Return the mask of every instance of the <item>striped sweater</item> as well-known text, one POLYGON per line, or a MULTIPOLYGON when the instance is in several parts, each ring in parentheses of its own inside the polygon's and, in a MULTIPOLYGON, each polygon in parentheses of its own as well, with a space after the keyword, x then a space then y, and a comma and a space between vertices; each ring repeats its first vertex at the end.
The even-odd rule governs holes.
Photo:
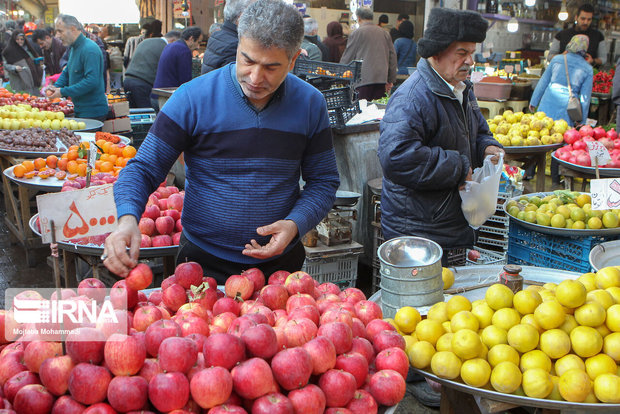
POLYGON ((235 76, 235 65, 231 64, 193 80, 181 86, 163 107, 137 154, 122 171, 114 188, 118 217, 129 214, 139 219, 144 209, 148 196, 163 180, 180 153, 184 152, 186 167, 185 199, 182 220, 185 234, 190 241, 219 258, 238 263, 254 264, 262 261, 240 254, 246 244, 254 238, 263 246, 270 238, 258 236, 255 229, 282 219, 294 220, 299 230, 296 240, 317 224, 332 207, 339 180, 325 100, 316 89, 292 75, 288 75, 268 105, 258 113, 242 93, 235 76), (300 174, 305 183, 302 191, 299 186, 300 174))

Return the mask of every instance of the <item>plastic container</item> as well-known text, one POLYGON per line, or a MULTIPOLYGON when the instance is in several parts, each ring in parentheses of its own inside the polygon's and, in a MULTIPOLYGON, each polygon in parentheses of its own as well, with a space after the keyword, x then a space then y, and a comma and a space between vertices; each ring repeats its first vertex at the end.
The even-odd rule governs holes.
POLYGON ((511 99, 523 100, 527 100, 529 101, 532 95, 533 89, 532 82, 528 80, 527 81, 513 82, 512 88, 510 94, 511 99))
POLYGON ((330 247, 319 244, 315 247, 311 248, 306 247, 306 258, 301 270, 309 274, 320 283, 330 282, 338 285, 342 289, 349 287, 354 287, 357 279, 358 261, 358 256, 364 252, 363 245, 353 242, 349 244, 333 246, 330 247))
POLYGON ((512 83, 479 82, 474 84, 474 93, 478 100, 487 100, 492 101, 497 100, 502 101, 507 100, 510 96, 512 88, 512 83))
POLYGON ((302 75, 314 77, 320 77, 346 80, 354 83, 359 81, 361 78, 361 71, 362 61, 354 61, 347 65, 342 64, 304 59, 297 59, 293 71, 294 74, 298 76, 302 75))
POLYGON ((328 110, 331 109, 348 108, 352 106, 353 102, 352 96, 355 92, 349 87, 339 88, 325 90, 321 91, 325 98, 327 105, 328 110))
POLYGON ((337 128, 341 128, 345 127, 347 122, 354 116, 360 112, 360 110, 358 102, 355 102, 353 105, 347 108, 337 108, 328 111, 330 120, 330 126, 337 128))
POLYGON ((508 263, 513 264, 538 266, 584 273, 590 271, 589 253, 593 247, 603 242, 617 239, 617 236, 607 237, 596 236, 574 237, 563 237, 544 234, 529 230, 511 221, 509 232, 508 263))

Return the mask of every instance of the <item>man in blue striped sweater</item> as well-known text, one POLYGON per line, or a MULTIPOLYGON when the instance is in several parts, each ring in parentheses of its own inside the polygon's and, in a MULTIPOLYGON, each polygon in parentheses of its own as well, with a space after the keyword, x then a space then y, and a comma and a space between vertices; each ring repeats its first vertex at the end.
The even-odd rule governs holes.
POLYGON ((325 100, 317 90, 289 73, 299 55, 304 23, 296 9, 280 0, 257 0, 244 12, 239 22, 239 42, 237 62, 208 73, 181 86, 163 107, 136 157, 123 169, 115 186, 115 197, 120 227, 106 239, 104 263, 113 273, 123 276, 137 263, 140 235, 137 224, 149 195, 165 177, 180 153, 184 152, 187 166, 186 192, 182 219, 183 229, 177 261, 194 260, 202 265, 206 275, 215 277, 222 284, 229 275, 257 266, 267 274, 277 270, 295 271, 301 268, 306 255, 299 239, 323 218, 332 206, 339 180, 325 100), (305 183, 303 190, 299 188, 300 173, 305 183))

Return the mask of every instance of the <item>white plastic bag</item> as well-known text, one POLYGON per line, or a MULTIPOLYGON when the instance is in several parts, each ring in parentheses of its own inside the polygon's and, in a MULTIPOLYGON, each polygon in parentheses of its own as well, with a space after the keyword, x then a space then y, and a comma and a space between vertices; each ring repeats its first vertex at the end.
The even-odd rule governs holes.
POLYGON ((500 158, 497 164, 493 164, 491 160, 493 156, 489 155, 485 159, 482 167, 474 170, 472 176, 472 181, 466 181, 465 189, 459 191, 462 201, 461 207, 464 215, 471 227, 476 229, 486 222, 496 211, 499 183, 502 171, 503 161, 503 154, 500 154, 500 158))

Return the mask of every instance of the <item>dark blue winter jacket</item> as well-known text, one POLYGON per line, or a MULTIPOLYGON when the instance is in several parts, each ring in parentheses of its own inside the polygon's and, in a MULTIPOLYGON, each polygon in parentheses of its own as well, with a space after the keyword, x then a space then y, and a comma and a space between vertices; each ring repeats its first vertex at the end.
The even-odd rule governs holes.
POLYGON ((463 215, 458 187, 464 183, 469 167, 473 169, 482 165, 485 148, 491 145, 501 146, 492 136, 478 106, 471 83, 466 81, 463 106, 442 78, 435 72, 426 59, 420 59, 416 72, 407 79, 390 98, 385 115, 381 123, 378 153, 384 176, 381 203, 383 232, 386 240, 400 236, 419 236, 433 240, 445 248, 472 247, 475 235, 463 215))
POLYGON ((220 30, 213 33, 209 38, 202 62, 201 74, 207 73, 215 69, 219 68, 236 61, 236 55, 238 43, 238 37, 237 26, 229 21, 225 21, 220 30))

